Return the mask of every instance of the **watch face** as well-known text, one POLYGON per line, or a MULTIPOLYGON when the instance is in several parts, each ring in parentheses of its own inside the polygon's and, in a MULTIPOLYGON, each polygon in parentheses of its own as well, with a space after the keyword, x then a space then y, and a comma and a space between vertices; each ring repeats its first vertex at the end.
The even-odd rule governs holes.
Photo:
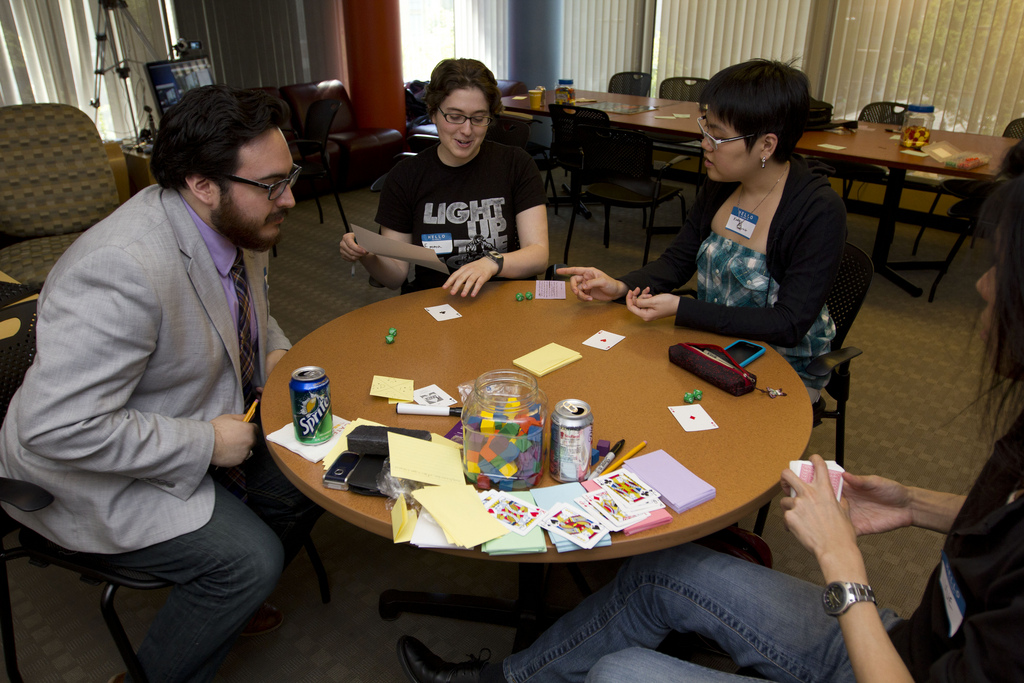
POLYGON ((826 610, 830 613, 840 612, 846 604, 847 592, 844 586, 838 583, 833 583, 828 586, 823 595, 823 599, 826 610))

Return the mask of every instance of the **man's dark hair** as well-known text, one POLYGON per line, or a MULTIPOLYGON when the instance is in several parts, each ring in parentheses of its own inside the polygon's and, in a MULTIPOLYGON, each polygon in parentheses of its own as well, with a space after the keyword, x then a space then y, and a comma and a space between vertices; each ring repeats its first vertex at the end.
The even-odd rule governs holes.
POLYGON ((778 138, 775 156, 780 163, 788 160, 803 133, 810 109, 809 82, 806 75, 790 65, 776 61, 756 59, 725 68, 713 76, 706 85, 700 99, 701 110, 709 110, 726 124, 735 129, 738 135, 753 135, 745 140, 748 151, 752 149, 758 137, 773 132, 778 138))
POLYGON ((182 189, 186 186, 185 177, 196 173, 211 180, 223 187, 227 181, 226 177, 238 170, 238 149, 272 128, 280 127, 288 117, 283 102, 265 92, 257 90, 241 90, 219 84, 189 90, 177 104, 173 106, 163 118, 154 144, 150 168, 160 186, 170 189, 182 189))
POLYGON ((455 90, 475 87, 483 93, 488 103, 489 112, 492 118, 496 118, 503 109, 500 91, 493 73, 480 61, 473 59, 445 59, 438 63, 432 71, 430 81, 425 90, 424 102, 430 117, 437 113, 442 102, 455 90))

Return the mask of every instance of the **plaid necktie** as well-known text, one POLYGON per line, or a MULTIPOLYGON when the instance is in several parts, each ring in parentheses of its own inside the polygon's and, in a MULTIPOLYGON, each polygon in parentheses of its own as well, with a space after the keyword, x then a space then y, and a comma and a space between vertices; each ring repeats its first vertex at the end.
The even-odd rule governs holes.
MULTIPOLYGON (((255 365, 255 347, 250 320, 251 306, 250 295, 240 249, 230 272, 238 303, 238 315, 237 324, 240 367, 245 407, 251 405, 255 397, 252 383, 255 365)), ((247 499, 245 473, 241 466, 214 470, 214 477, 230 492, 245 503, 247 499)))

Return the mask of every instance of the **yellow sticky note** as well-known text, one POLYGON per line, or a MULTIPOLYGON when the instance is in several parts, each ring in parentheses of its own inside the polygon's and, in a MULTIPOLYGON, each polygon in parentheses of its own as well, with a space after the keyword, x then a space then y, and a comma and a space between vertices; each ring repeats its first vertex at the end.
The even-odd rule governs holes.
POLYGON ((461 451, 448 446, 389 432, 388 437, 391 473, 393 477, 437 485, 450 484, 465 485, 465 480, 461 463, 461 451))
POLYGON ((389 405, 393 405, 401 403, 411 403, 414 401, 410 400, 393 398, 388 398, 389 405))
POLYGON ((374 375, 371 386, 370 395, 379 397, 399 399, 405 401, 411 401, 414 399, 413 392, 414 391, 413 380, 402 379, 384 376, 374 375))
POLYGON ((847 148, 846 147, 837 145, 827 144, 823 143, 818 145, 818 147, 835 151, 839 151, 847 148))
POLYGON ((907 150, 901 150, 901 153, 917 157, 926 157, 930 156, 926 153, 915 150, 905 149, 907 150))
POLYGON ((510 532, 486 512, 474 487, 469 485, 444 485, 442 486, 430 486, 413 492, 413 496, 433 517, 455 544, 465 548, 470 548, 510 532))
POLYGON ((394 543, 410 542, 416 524, 417 518, 415 511, 409 510, 404 497, 404 494, 400 494, 391 512, 394 543))
POLYGON ((676 117, 672 116, 666 115, 657 115, 653 118, 657 119, 661 119, 672 120, 676 117))
POLYGON ((340 432, 340 436, 330 451, 322 460, 325 471, 329 469, 334 463, 338 456, 344 451, 348 449, 347 442, 347 435, 358 426, 384 426, 367 420, 360 418, 351 422, 340 432))
POLYGON ((516 100, 524 100, 528 98, 528 96, 525 96, 520 95, 516 96, 513 96, 513 99, 516 100))
POLYGON ((457 450, 462 451, 462 445, 444 437, 434 433, 431 433, 431 441, 436 444, 444 445, 457 450))
POLYGON ((579 353, 555 343, 551 343, 539 349, 514 360, 513 364, 540 377, 582 358, 579 353))
POLYGON ((688 119, 692 116, 690 114, 676 113, 672 115, 674 116, 673 117, 681 119, 688 119))

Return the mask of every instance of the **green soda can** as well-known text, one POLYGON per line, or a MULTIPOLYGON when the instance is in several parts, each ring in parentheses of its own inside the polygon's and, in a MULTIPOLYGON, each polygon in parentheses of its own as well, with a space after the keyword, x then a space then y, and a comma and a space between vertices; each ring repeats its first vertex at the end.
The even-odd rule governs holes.
POLYGON ((297 368, 293 373, 289 385, 293 414, 293 421, 296 437, 300 443, 315 444, 326 442, 331 438, 333 429, 329 380, 323 368, 311 366, 297 368))

